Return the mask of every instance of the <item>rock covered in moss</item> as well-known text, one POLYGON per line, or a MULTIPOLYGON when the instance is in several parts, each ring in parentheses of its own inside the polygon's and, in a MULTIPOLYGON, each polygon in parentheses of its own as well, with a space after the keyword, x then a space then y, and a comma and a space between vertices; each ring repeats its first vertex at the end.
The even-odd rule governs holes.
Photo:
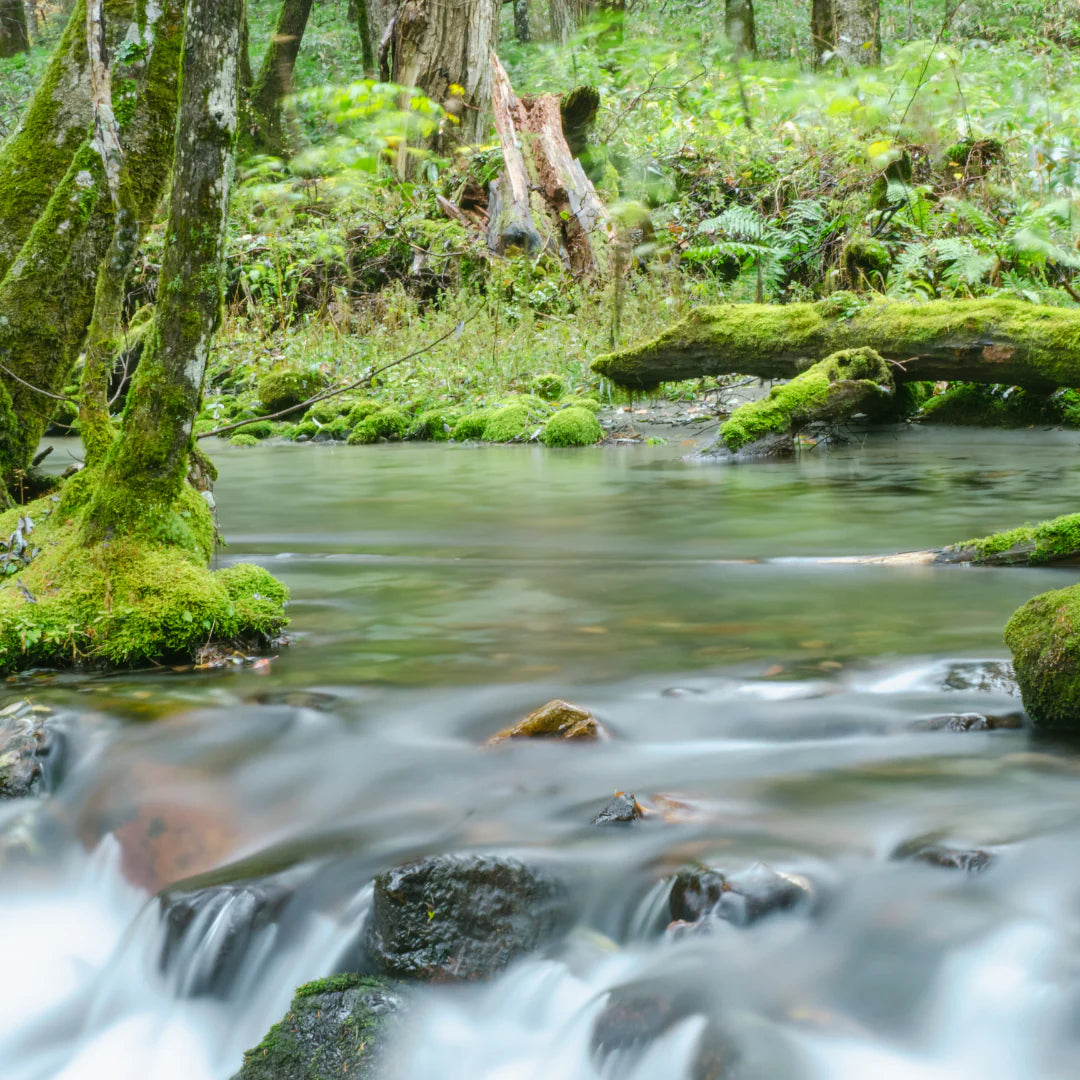
POLYGON ((482 440, 490 415, 490 410, 474 410, 461 416, 453 426, 450 437, 456 441, 482 440))
POLYGON ((230 437, 230 445, 237 447, 253 447, 259 445, 259 440, 253 435, 246 432, 240 432, 230 437))
POLYGON ((232 1080, 342 1080, 375 1080, 393 1030, 408 1002, 407 992, 400 986, 379 978, 355 975, 337 975, 300 986, 285 1017, 269 1031, 260 1044, 245 1053, 243 1066, 232 1080))
POLYGON ((373 443, 381 439, 396 440, 404 437, 409 427, 409 419, 404 412, 396 408, 388 407, 370 415, 356 425, 348 436, 347 441, 352 445, 373 443))
POLYGON ((551 447, 592 446, 603 437, 604 432, 593 412, 579 405, 557 412, 547 421, 540 435, 541 441, 551 447))
POLYGON ((1015 671, 1025 709, 1038 729, 1065 732, 1080 732, 1080 585, 1037 595, 1014 613, 1005 627, 1005 640, 1012 652, 1015 671))
POLYGON ((508 739, 533 738, 554 738, 566 740, 594 741, 607 738, 608 734, 598 720, 588 709, 560 699, 549 702, 532 712, 521 721, 491 737, 488 741, 488 745, 494 745, 508 739))
POLYGON ((586 409, 595 414, 599 413, 601 409, 601 404, 596 398, 581 396, 583 397, 572 397, 563 399, 559 403, 560 408, 578 407, 586 409))
POLYGON ((416 416, 408 432, 409 438, 437 441, 445 441, 449 439, 455 425, 462 415, 461 409, 453 406, 444 406, 422 410, 416 416))
POLYGON ((505 443, 522 440, 530 435, 534 427, 531 421, 530 411, 526 405, 514 404, 492 410, 482 432, 482 438, 487 442, 505 443))
MULTIPOLYGON (((369 399, 361 399, 352 403, 346 413, 348 423, 350 428, 354 428, 369 417, 379 412, 385 407, 382 403, 369 399)), ((309 416, 314 413, 314 409, 309 412, 309 416)))
POLYGON ((257 393, 260 404, 265 412, 277 412, 300 404, 308 398, 316 394, 323 384, 321 377, 313 373, 286 369, 275 369, 263 375, 257 382, 257 393))
POLYGON ((549 401, 558 400, 565 392, 566 386, 564 380, 555 373, 543 373, 533 378, 528 385, 529 391, 541 398, 549 401))
POLYGON ((943 549, 942 561, 960 560, 997 565, 1038 565, 1072 559, 1080 555, 1080 514, 1070 514, 1033 525, 1029 524, 988 536, 966 540, 943 549))
POLYGON ((372 912, 365 931, 365 951, 383 974, 391 977, 430 980, 474 980, 492 976, 516 958, 543 946, 567 928, 571 912, 568 891, 562 881, 547 871, 508 855, 433 855, 376 876, 372 912))
POLYGON ((21 798, 39 793, 44 781, 48 759, 54 747, 54 737, 47 727, 42 713, 37 711, 26 700, 13 703, 0 711, 0 799, 21 798))

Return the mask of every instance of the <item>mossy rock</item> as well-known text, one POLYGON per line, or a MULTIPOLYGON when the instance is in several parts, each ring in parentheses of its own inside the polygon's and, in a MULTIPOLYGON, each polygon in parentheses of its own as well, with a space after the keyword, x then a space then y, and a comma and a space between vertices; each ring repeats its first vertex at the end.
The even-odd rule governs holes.
POLYGON ((1037 728, 1065 733, 1080 733, 1080 585, 1038 595, 1013 614, 1005 628, 1005 640, 1012 652, 1015 671, 1025 708, 1037 728))
POLYGON ((294 426, 290 437, 295 440, 300 437, 304 437, 311 440, 321 429, 320 425, 312 420, 304 420, 294 426))
POLYGON ((1036 424, 1057 422, 1059 411, 1051 403, 1046 395, 1016 387, 988 384, 958 382, 950 384, 945 391, 932 397, 924 403, 921 416, 924 421, 947 425, 1010 428, 1028 427, 1036 424))
POLYGON ((530 409, 524 405, 508 405, 491 411, 481 437, 487 442, 507 443, 527 438, 535 429, 531 419, 530 409))
POLYGON ((309 408, 304 415, 303 419, 312 419, 324 425, 331 423, 340 416, 347 415, 355 401, 340 396, 319 402, 309 408))
POLYGON ((559 407, 563 408, 578 407, 587 409, 594 414, 598 414, 602 407, 600 403, 597 399, 589 397, 572 397, 563 399, 559 403, 559 407))
POLYGON ((842 261, 848 283, 854 287, 866 283, 872 286, 883 286, 892 266, 892 257, 887 247, 881 242, 869 237, 857 236, 849 240, 842 253, 842 261))
POLYGON ((451 432, 451 438, 456 441, 480 440, 484 437, 484 433, 492 410, 484 409, 470 412, 462 416, 454 425, 451 432))
POLYGON ((404 438, 409 428, 409 417, 398 408, 388 407, 369 416, 353 428, 347 439, 348 443, 352 445, 374 443, 381 438, 391 440, 404 438))
POLYGON ((286 1016, 268 1032, 260 1044, 245 1053, 242 1067, 232 1080, 340 1080, 341 1076, 357 1080, 372 1080, 377 1075, 393 1025, 397 1023, 409 999, 402 985, 374 977, 347 974, 333 976, 304 985, 297 990, 286 1016))
POLYGON ((105 541, 88 541, 85 531, 88 508, 108 495, 95 488, 100 474, 88 467, 67 481, 62 493, 0 516, 0 533, 11 534, 21 513, 29 515, 37 525, 31 539, 42 551, 13 579, 0 582, 0 673, 41 666, 128 665, 192 657, 207 641, 267 641, 285 625, 284 606, 288 592, 265 569, 243 563, 213 572, 207 568, 216 543, 216 531, 208 504, 186 484, 174 504, 156 510, 105 541))
POLYGON ((385 407, 382 403, 368 399, 362 399, 351 404, 347 414, 348 421, 350 428, 354 428, 369 417, 379 412, 385 407))
POLYGON ((965 540, 946 549, 946 551, 974 552, 975 560, 1001 564, 1016 563, 1026 565, 1042 565, 1080 557, 1080 514, 1072 514, 1035 524, 1029 524, 984 537, 965 540))
POLYGON ((562 396, 566 390, 565 381, 559 376, 553 373, 544 373, 533 378, 528 385, 530 392, 543 399, 553 401, 562 396))
POLYGON ((603 437, 604 433, 593 412, 578 405, 556 413, 546 423, 539 438, 549 447, 564 447, 593 445, 603 437))
POLYGON ((241 432, 232 436, 230 440, 230 445, 238 447, 252 447, 259 445, 259 439, 253 435, 245 432, 241 432))
POLYGON ((275 427, 273 421, 261 420, 245 425, 242 429, 238 429, 243 433, 249 435, 258 440, 261 440, 273 436, 275 432, 275 427))
POLYGON ((323 434, 336 441, 347 441, 351 433, 352 429, 347 416, 339 416, 331 422, 325 425, 322 429, 323 434))
POLYGON ((415 439, 437 441, 445 441, 449 439, 454 426, 461 417, 462 413, 460 408, 449 406, 437 407, 420 412, 415 418, 408 431, 408 438, 415 439))
POLYGON ((263 375, 257 382, 257 393, 259 402, 264 412, 273 413, 298 405, 318 392, 324 384, 321 376, 314 373, 284 369, 277 369, 263 375))

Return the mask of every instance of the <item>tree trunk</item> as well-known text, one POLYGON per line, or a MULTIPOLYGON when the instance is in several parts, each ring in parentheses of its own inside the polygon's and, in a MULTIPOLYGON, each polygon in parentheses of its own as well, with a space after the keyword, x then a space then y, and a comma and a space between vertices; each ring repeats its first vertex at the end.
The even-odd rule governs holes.
POLYGON ((567 44, 584 18, 587 8, 586 0, 549 0, 549 16, 551 35, 553 41, 558 44, 567 44))
POLYGON ((23 0, 0 0, 0 58, 12 57, 22 52, 28 52, 30 47, 28 27, 23 0))
POLYGON ((753 5, 752 0, 725 0, 725 33, 735 50, 736 58, 746 55, 755 56, 757 48, 753 5))
POLYGON ((192 0, 183 54, 182 84, 167 234, 153 323, 125 409, 121 436, 107 457, 99 496, 90 511, 95 531, 124 524, 130 505, 136 514, 145 514, 147 507, 172 505, 185 482, 192 425, 199 406, 205 369, 222 304, 224 243, 238 121, 239 49, 243 0, 216 0, 212 6, 192 0))
POLYGON ((828 52, 839 57, 845 66, 874 66, 880 64, 881 55, 880 32, 880 0, 813 0, 811 20, 811 35, 815 58, 819 64, 828 52))
MULTIPOLYGON (((41 392, 56 394, 64 386, 81 350, 93 312, 99 269, 116 236, 116 210, 98 140, 85 136, 45 204, 24 245, 0 283, 0 360, 8 371, 0 373, 19 423, 17 437, 9 441, 0 461, 0 476, 25 468, 33 457, 56 402, 41 392)), ((179 52, 183 34, 183 0, 168 0, 158 6, 155 21, 141 25, 134 18, 141 6, 109 4, 107 49, 125 40, 142 45, 115 67, 115 82, 121 93, 112 95, 117 111, 132 205, 140 228, 147 224, 161 196, 171 159, 179 70, 179 52)), ((82 19, 84 48, 86 40, 86 2, 81 0, 73 17, 82 19)), ((87 72, 87 104, 90 95, 87 72)))
POLYGON ((477 143, 489 127, 491 105, 491 74, 490 57, 496 45, 500 0, 462 0, 450 4, 436 0, 404 0, 392 23, 389 43, 392 54, 391 81, 406 87, 419 89, 428 98, 440 102, 460 98, 462 112, 460 125, 454 129, 455 137, 466 143, 477 143), (451 93, 451 86, 461 87, 464 92, 458 96, 451 93))
POLYGON ((314 0, 283 0, 276 28, 251 92, 251 120, 253 149, 282 156, 287 149, 287 140, 283 129, 282 102, 292 91, 293 74, 296 60, 314 0))
POLYGON ((360 40, 362 62, 366 78, 374 78, 377 70, 377 59, 368 7, 368 0, 349 0, 348 13, 348 19, 356 28, 360 40))
POLYGON ((895 381, 969 381, 1023 386, 1038 389, 1080 385, 1080 309, 1042 307, 1015 300, 1001 299, 915 303, 873 302, 850 309, 833 297, 814 304, 767 305, 745 304, 699 308, 651 341, 597 358, 592 368, 620 385, 643 390, 664 382, 735 373, 766 378, 793 378, 814 362, 840 349, 868 346, 896 364, 895 381))
POLYGON ((515 37, 521 44, 531 41, 530 30, 528 0, 513 0, 513 6, 515 37))

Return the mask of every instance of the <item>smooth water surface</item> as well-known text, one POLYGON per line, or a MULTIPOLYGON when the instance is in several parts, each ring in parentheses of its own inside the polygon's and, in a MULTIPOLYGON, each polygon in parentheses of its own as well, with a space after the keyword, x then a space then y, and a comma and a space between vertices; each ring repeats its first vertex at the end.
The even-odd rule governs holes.
POLYGON ((1010 612, 1034 593, 1074 582, 1077 572, 819 564, 817 557, 926 548, 1072 510, 1080 481, 1080 439, 1060 432, 980 433, 902 428, 794 463, 730 467, 683 464, 680 445, 572 451, 442 446, 216 448, 224 560, 259 560, 291 587, 294 643, 266 668, 22 678, 7 689, 55 709, 66 738, 62 776, 41 806, 4 806, 0 825, 34 837, 37 857, 5 864, 0 877, 0 1075, 5 1080, 225 1080, 286 1007, 295 984, 348 965, 376 872, 420 853, 463 850, 534 851, 558 860, 581 888, 580 925, 563 946, 517 965, 488 987, 426 992, 397 1048, 390 1080, 547 1080, 551 1077, 671 1080, 689 1074, 703 1030, 719 1027, 740 1053, 739 1077, 810 1079, 1073 1077, 1080 1001, 1080 757, 1021 730, 957 733, 924 730, 927 717, 974 710, 996 715, 1020 709, 1006 688, 970 686, 974 662, 1005 658, 1000 631, 1010 612), (734 870, 759 860, 813 879, 821 901, 815 915, 779 916, 743 931, 676 940, 664 934, 667 875, 694 860, 734 870), (219 866, 224 882, 278 873, 293 898, 281 917, 218 965, 230 909, 215 909, 164 959, 156 889, 219 866), (653 1043, 606 1063, 590 1051, 590 1029, 613 987, 645 982, 685 990, 696 1006, 653 1043), (603 746, 536 744, 484 749, 487 736, 556 695, 592 707, 615 735, 603 746), (898 843, 923 835, 997 854, 990 870, 973 876, 888 858, 898 843), (679 803, 672 819, 601 830, 588 822, 615 789, 658 807, 679 803))

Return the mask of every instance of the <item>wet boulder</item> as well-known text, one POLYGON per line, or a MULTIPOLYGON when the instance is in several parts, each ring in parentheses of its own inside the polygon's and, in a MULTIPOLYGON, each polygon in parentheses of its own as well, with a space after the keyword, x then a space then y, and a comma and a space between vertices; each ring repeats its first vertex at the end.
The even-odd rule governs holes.
POLYGON ((610 799, 592 819, 593 825, 626 824, 642 818, 647 814, 633 794, 626 792, 616 792, 614 796, 610 799))
POLYGON ((1017 730, 1024 726, 1024 714, 1016 712, 999 715, 990 715, 974 712, 965 712, 931 717, 914 725, 917 729, 926 730, 956 732, 1010 730, 1017 730))
POLYGON ((387 1044, 408 1002, 404 988, 378 978, 353 975, 337 975, 299 987, 285 1017, 269 1031, 261 1043, 245 1053, 242 1067, 232 1080, 327 1080, 344 1076, 354 1080, 370 1080, 378 1075, 387 1044))
POLYGON ((0 799, 20 798, 36 794, 47 784, 47 767, 55 749, 55 736, 48 728, 43 714, 27 702, 20 702, 9 706, 0 713, 0 799))
POLYGON ((813 887, 804 877, 779 872, 760 862, 744 870, 728 875, 719 870, 704 868, 683 870, 676 875, 669 897, 669 910, 672 921, 679 923, 696 923, 708 916, 721 919, 737 926, 747 926, 771 914, 811 906, 815 898, 813 887))
POLYGON ((488 741, 488 745, 495 745, 509 739, 532 738, 544 738, 581 741, 596 741, 608 738, 608 734, 594 715, 587 709, 563 700, 552 700, 531 713, 518 723, 492 736, 488 741))
POLYGON ((538 948, 560 935, 569 926, 571 911, 569 892, 562 881, 547 871, 506 855, 434 855, 396 868, 375 877, 373 909, 365 929, 364 946, 370 960, 380 972, 390 977, 429 980, 472 980, 486 978, 505 968, 511 961, 538 948))
POLYGON ((997 859, 993 853, 980 849, 962 849, 920 839, 916 839, 902 844, 895 849, 890 858, 899 861, 916 861, 940 868, 959 870, 970 873, 980 873, 990 867, 997 859))

